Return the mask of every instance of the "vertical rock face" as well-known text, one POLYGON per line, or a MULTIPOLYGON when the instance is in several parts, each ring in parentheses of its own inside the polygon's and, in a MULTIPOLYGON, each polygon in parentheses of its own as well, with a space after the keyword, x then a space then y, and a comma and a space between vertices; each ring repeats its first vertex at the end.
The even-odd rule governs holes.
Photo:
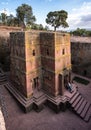
POLYGON ((22 29, 21 28, 15 27, 1 26, 0 27, 0 64, 3 70, 6 71, 10 71, 10 32, 18 31, 22 29))
POLYGON ((45 90, 45 92, 51 95, 56 96, 59 94, 63 94, 64 84, 64 77, 67 76, 69 77, 70 69, 71 71, 71 62, 70 43, 70 38, 69 34, 60 33, 56 32, 45 32, 32 31, 28 32, 14 32, 10 34, 10 38, 11 58, 11 78, 14 83, 19 84, 15 86, 17 87, 17 89, 26 97, 31 97, 35 90, 35 89, 38 90, 41 88, 45 90), (61 79, 60 77, 59 75, 61 75, 61 79))
POLYGON ((72 67, 73 71, 85 76, 90 77, 91 77, 91 38, 89 37, 71 37, 71 46, 72 60, 72 67))
POLYGON ((25 48, 25 33, 23 32, 13 32, 15 33, 10 33, 10 43, 11 55, 10 53, 11 60, 11 64, 10 68, 11 76, 12 81, 17 84, 16 86, 18 90, 26 96, 26 63, 25 48))
POLYGON ((6 31, 1 31, 0 29, 0 64, 3 70, 4 68, 4 71, 9 71, 10 67, 10 51, 9 38, 9 33, 8 31, 6 35, 6 31))

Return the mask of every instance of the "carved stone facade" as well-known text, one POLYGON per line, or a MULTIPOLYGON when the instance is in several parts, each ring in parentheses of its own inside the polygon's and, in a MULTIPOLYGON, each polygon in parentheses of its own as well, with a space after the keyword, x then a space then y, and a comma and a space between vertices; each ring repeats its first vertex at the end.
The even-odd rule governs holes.
MULTIPOLYGON (((41 57, 42 69, 43 75, 42 73, 43 81, 42 79, 43 85, 43 89, 44 89, 50 94, 54 96, 57 96, 59 94, 63 95, 63 92, 61 90, 62 84, 59 84, 59 79, 60 81, 59 77, 60 79, 59 75, 63 75, 65 70, 69 73, 71 68, 71 64, 70 59, 71 61, 70 46, 70 39, 68 34, 54 33, 42 33, 40 34, 41 52, 41 57)), ((64 84, 63 85, 64 87, 64 84)))
POLYGON ((51 32, 45 32, 33 31, 27 32, 14 32, 10 34, 11 48, 11 79, 15 85, 16 89, 24 96, 27 98, 32 98, 34 93, 36 92, 35 90, 39 91, 39 90, 44 92, 48 95, 55 97, 59 95, 61 95, 61 97, 64 93, 65 86, 67 82, 70 82, 71 70, 71 62, 70 43, 70 35, 65 33, 51 32))

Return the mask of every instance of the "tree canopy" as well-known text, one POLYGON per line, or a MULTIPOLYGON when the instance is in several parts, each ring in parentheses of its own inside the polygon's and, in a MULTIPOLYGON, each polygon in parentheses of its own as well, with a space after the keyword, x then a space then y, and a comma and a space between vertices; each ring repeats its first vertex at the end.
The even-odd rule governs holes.
POLYGON ((77 28, 76 30, 72 31, 70 31, 70 34, 76 36, 91 36, 91 30, 89 30, 77 28))
POLYGON ((1 13, 1 19, 3 24, 5 25, 6 23, 7 15, 5 13, 1 13))
MULTIPOLYGON (((41 30, 49 30, 49 27, 47 26, 43 27, 43 26, 40 22, 40 24, 35 23, 36 19, 34 15, 33 14, 32 7, 30 5, 26 4, 21 4, 23 5, 18 6, 16 10, 16 16, 13 16, 11 13, 8 17, 6 13, 1 13, 0 18, 0 25, 15 26, 20 26, 24 28, 25 27, 27 28, 25 29, 29 29, 32 28, 30 29, 41 30)), ((66 11, 62 10, 58 11, 50 12, 47 14, 46 23, 54 27, 55 32, 57 27, 58 28, 60 26, 64 27, 64 28, 68 27, 68 22, 67 24, 66 20, 68 16, 68 13, 66 11)))
POLYGON ((30 25, 34 23, 36 20, 35 16, 34 16, 32 11, 32 7, 26 4, 23 4, 16 9, 17 15, 16 13, 18 20, 19 18, 19 23, 24 25, 25 27, 26 24, 30 24, 30 25))
POLYGON ((62 10, 60 11, 49 12, 47 15, 46 22, 46 23, 54 27, 55 32, 57 27, 58 28, 60 26, 64 27, 64 28, 68 27, 68 22, 67 24, 66 20, 68 17, 68 13, 66 11, 62 10))

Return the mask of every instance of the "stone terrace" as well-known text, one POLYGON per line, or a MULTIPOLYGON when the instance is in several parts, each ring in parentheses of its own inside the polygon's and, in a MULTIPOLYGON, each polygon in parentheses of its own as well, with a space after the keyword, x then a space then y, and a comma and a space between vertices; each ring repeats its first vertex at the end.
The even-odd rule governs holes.
POLYGON ((91 37, 85 37, 75 36, 71 36, 71 42, 74 43, 74 42, 79 43, 91 43, 91 37))
MULTIPOLYGON (((45 109, 38 113, 33 110, 29 113, 25 114, 20 108, 19 105, 9 92, 8 92, 4 86, 5 85, 0 85, 1 90, 4 100, 4 104, 6 107, 6 111, 4 111, 4 115, 5 119, 6 127, 7 130, 40 130, 61 130, 59 129, 66 130, 91 130, 91 120, 87 123, 85 122, 71 111, 68 110, 68 108, 65 112, 59 111, 61 112, 57 114, 55 113, 50 109, 46 106, 44 106, 45 109)), ((80 84, 76 83, 77 86, 78 84, 78 89, 81 94, 91 103, 91 85, 91 80, 88 79, 90 82, 87 86, 80 84)), ((75 76, 74 73, 73 76, 75 76)))

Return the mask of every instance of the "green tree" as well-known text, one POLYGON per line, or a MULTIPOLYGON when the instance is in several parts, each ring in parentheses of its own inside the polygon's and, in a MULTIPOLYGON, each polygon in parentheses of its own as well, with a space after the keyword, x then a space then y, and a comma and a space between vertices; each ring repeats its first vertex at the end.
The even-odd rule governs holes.
POLYGON ((1 13, 2 24, 3 23, 5 26, 7 19, 7 15, 5 13, 1 13))
POLYGON ((26 4, 23 4, 16 9, 17 15, 16 13, 18 20, 19 18, 19 23, 25 26, 26 24, 30 24, 30 25, 34 23, 36 20, 35 16, 33 16, 32 7, 26 4))
POLYGON ((39 24, 39 30, 43 30, 44 28, 42 24, 39 24))
POLYGON ((13 20, 14 26, 19 26, 19 19, 16 17, 15 16, 13 20))
POLYGON ((70 34, 72 34, 76 36, 88 36, 88 31, 86 29, 82 29, 78 28, 74 31, 71 31, 70 34))
POLYGON ((11 13, 10 16, 7 16, 7 25, 10 26, 14 25, 14 19, 13 21, 14 17, 11 13))
POLYGON ((46 30, 48 29, 44 28, 42 24, 38 24, 34 23, 33 25, 32 23, 31 29, 38 30, 46 30))
POLYGON ((39 30, 39 25, 34 23, 33 25, 32 23, 31 29, 38 30, 39 30))
POLYGON ((62 10, 60 11, 49 12, 47 15, 46 22, 46 23, 54 27, 55 32, 57 27, 58 28, 60 26, 64 27, 64 28, 68 27, 68 22, 67 24, 66 20, 68 16, 68 13, 66 11, 62 10))
POLYGON ((0 14, 0 24, 2 22, 2 18, 0 14))
POLYGON ((44 29, 45 30, 49 30, 49 27, 46 25, 44 29))
POLYGON ((87 31, 86 35, 87 33, 87 36, 90 36, 91 38, 91 31, 89 31, 91 30, 87 31))

